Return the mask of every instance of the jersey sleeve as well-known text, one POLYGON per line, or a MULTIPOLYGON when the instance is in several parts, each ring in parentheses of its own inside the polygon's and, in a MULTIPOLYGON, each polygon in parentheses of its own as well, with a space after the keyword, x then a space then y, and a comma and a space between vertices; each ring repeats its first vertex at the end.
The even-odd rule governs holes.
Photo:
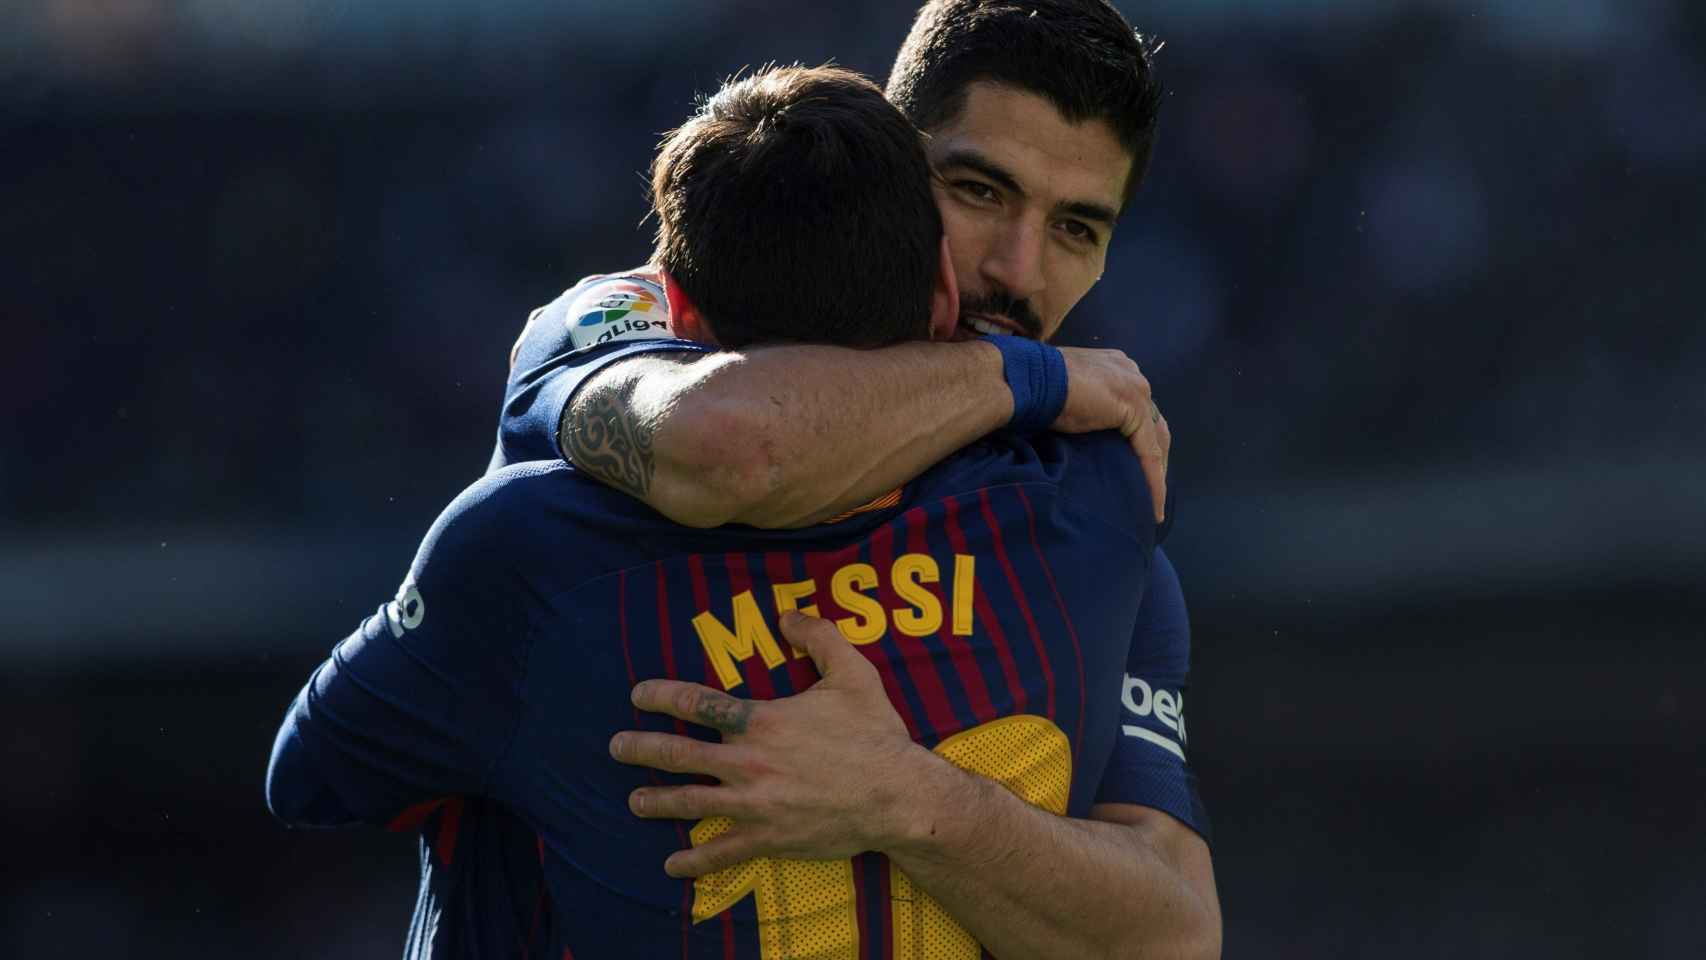
POLYGON ((489 470, 520 462, 559 459, 557 433, 562 414, 577 388, 605 366, 645 352, 711 352, 708 345, 674 337, 665 290, 654 278, 638 275, 613 275, 588 278, 533 314, 516 346, 499 426, 497 447, 489 470))
POLYGON ((1161 549, 1155 550, 1145 594, 1140 607, 1121 688, 1120 731, 1097 793, 1096 802, 1135 804, 1162 810, 1188 825, 1206 840, 1210 838, 1210 824, 1198 790, 1196 776, 1187 761, 1186 695, 1190 656, 1190 634, 1188 616, 1178 575, 1161 549))
POLYGON ((283 822, 304 826, 335 826, 354 823, 386 824, 410 806, 448 795, 484 794, 518 722, 528 635, 525 594, 508 576, 493 511, 482 504, 478 484, 443 513, 426 538, 398 594, 333 649, 290 706, 275 739, 266 784, 268 806, 283 822))

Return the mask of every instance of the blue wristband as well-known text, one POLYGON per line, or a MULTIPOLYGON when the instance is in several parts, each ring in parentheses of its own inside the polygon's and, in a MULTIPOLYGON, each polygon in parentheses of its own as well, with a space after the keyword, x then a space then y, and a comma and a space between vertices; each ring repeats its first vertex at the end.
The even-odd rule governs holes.
POLYGON ((1068 387, 1066 366, 1059 350, 1045 343, 1016 335, 984 335, 983 339, 995 346, 1002 353, 1004 377, 1013 396, 1014 408, 1008 428, 1019 433, 1033 433, 1047 429, 1059 416, 1065 405, 1068 387))

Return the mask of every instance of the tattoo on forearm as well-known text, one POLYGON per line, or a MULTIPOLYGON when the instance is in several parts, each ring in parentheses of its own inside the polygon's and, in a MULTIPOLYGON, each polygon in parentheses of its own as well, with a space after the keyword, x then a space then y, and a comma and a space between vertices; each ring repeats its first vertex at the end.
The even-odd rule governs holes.
POLYGON ((721 694, 705 697, 694 711, 694 720, 699 724, 716 729, 726 734, 741 734, 746 732, 753 707, 753 702, 721 694))
POLYGON ((649 491, 655 470, 652 425, 644 422, 631 410, 632 382, 614 388, 593 384, 565 410, 560 426, 559 437, 563 452, 576 467, 631 496, 643 499, 649 491))

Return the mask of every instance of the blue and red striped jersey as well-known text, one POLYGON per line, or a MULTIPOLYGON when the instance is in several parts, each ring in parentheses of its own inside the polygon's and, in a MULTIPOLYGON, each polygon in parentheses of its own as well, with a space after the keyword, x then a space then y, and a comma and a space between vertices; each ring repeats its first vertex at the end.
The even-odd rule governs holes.
MULTIPOLYGON (((708 734, 631 710, 626 691, 641 677, 689 678, 751 697, 787 696, 815 678, 809 661, 793 655, 776 628, 777 611, 794 606, 836 620, 880 670, 896 708, 916 738, 967 767, 1012 782, 1034 802, 1081 817, 1091 802, 1137 803, 1165 810, 1206 835, 1207 824, 1184 753, 1189 631, 1178 580, 1153 540, 1138 463, 1118 439, 996 436, 935 467, 887 506, 809 531, 685 530, 556 462, 506 468, 466 491, 432 528, 399 595, 339 646, 294 704, 275 745, 268 800, 285 820, 300 824, 381 823, 423 831, 422 888, 408 944, 409 956, 650 956, 663 949, 691 957, 795 956, 759 936, 803 923, 776 916, 801 872, 788 865, 749 864, 743 874, 682 883, 662 874, 663 857, 720 827, 638 821, 625 808, 631 787, 676 779, 614 765, 605 751, 610 733, 634 726, 708 734), (1010 764, 1044 757, 1027 775, 1010 764)), ((584 348, 564 340, 587 300, 580 286, 534 317, 518 346, 493 470, 519 456, 555 457, 554 426, 574 386, 605 363, 637 350, 704 348, 642 337, 584 348)), ((827 956, 913 956, 918 945, 939 943, 942 923, 878 855, 864 855, 818 879, 809 894, 838 903, 832 924, 793 931, 806 942, 835 941, 827 956)))
POLYGON ((1077 817, 1111 795, 1160 807, 1191 824, 1203 823, 1187 771, 1169 747, 1182 744, 1182 677, 1151 675, 1141 696, 1127 676, 1154 544, 1140 472, 1121 437, 997 436, 963 451, 908 486, 897 505, 804 531, 692 530, 667 524, 647 507, 553 462, 503 468, 465 491, 430 530, 399 593, 334 650, 291 707, 275 746, 268 793, 275 812, 295 824, 389 823, 424 802, 457 795, 496 801, 519 816, 539 837, 551 937, 543 955, 735 957, 805 956, 760 948, 760 929, 814 941, 835 936, 838 956, 894 956, 896 937, 940 942, 952 920, 913 908, 921 898, 876 855, 804 880, 787 864, 746 865, 758 875, 673 881, 660 868, 668 854, 717 826, 643 821, 629 814, 625 797, 635 786, 676 779, 616 764, 607 754, 609 736, 628 727, 710 733, 633 710, 627 692, 642 677, 686 678, 757 699, 797 693, 815 679, 809 662, 789 649, 776 626, 780 611, 794 607, 831 618, 879 669, 895 706, 918 741, 975 771, 1007 781, 1031 801, 1077 817), (1147 749, 1143 764, 1113 764, 1117 743, 1147 749), (1139 718, 1138 704, 1157 722, 1144 739, 1122 735, 1139 718), (796 918, 787 903, 818 904, 796 918))

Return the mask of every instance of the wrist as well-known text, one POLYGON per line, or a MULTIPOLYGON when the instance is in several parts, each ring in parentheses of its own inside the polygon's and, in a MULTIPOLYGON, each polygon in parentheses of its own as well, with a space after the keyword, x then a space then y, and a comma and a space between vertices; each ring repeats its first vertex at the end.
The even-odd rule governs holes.
POLYGON ((912 744, 902 761, 893 765, 891 782, 897 784, 898 792, 886 806, 885 815, 873 830, 871 849, 894 857, 911 858, 931 855, 945 839, 944 828, 955 815, 964 815, 970 778, 946 760, 918 744, 912 744))
POLYGON ((951 417, 953 423, 963 426, 973 440, 1010 424, 1014 411, 1014 397, 1006 382, 1004 372, 1005 358, 998 346, 985 336, 939 345, 957 352, 952 382, 942 384, 957 411, 951 417))
POLYGON ((1048 429, 1064 409, 1068 393, 1068 380, 1064 357, 1058 349, 1040 341, 1012 335, 986 335, 980 339, 994 346, 1001 353, 1003 376, 1011 394, 1012 412, 1007 428, 1020 433, 1033 433, 1048 429))

